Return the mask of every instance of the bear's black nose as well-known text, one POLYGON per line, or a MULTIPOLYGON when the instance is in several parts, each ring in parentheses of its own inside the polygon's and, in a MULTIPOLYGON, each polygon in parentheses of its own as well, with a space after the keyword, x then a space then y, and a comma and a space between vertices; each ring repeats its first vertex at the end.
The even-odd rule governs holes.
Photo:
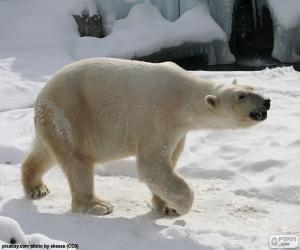
POLYGON ((271 101, 268 97, 267 99, 264 99, 263 107, 264 106, 268 111, 270 109, 270 105, 271 101))

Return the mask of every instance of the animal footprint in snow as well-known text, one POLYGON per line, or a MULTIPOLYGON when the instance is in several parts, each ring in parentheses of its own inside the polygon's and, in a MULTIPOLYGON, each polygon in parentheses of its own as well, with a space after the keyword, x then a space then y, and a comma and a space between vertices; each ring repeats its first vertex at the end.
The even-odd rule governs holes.
POLYGON ((252 206, 244 205, 246 206, 243 206, 239 208, 234 209, 233 212, 230 212, 231 215, 237 216, 248 215, 252 215, 265 214, 270 213, 266 210, 262 209, 258 209, 252 206))

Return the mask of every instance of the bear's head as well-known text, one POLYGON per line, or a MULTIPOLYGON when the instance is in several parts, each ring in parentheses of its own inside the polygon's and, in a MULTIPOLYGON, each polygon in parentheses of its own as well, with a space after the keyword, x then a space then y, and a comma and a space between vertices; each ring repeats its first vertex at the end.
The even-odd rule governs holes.
POLYGON ((238 85, 236 80, 229 86, 224 86, 217 88, 217 95, 207 95, 205 98, 205 102, 206 104, 220 120, 216 119, 223 122, 219 125, 224 126, 224 128, 243 128, 252 126, 266 119, 267 117, 267 112, 270 108, 271 100, 263 95, 256 93, 252 87, 244 85, 238 85))

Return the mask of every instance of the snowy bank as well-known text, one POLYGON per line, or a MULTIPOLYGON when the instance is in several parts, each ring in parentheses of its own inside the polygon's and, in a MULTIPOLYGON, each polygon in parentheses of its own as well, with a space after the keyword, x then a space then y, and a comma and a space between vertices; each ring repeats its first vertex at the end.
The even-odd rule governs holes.
MULTIPOLYGON (((28 79, 40 81, 42 76, 50 76, 60 67, 75 60, 88 57, 105 56, 127 58, 146 56, 159 51, 164 48, 176 47, 188 44, 198 46, 197 52, 210 55, 208 60, 210 64, 221 63, 230 63, 235 60, 228 47, 227 38, 225 33, 210 15, 208 6, 204 3, 185 13, 173 23, 164 18, 156 7, 148 3, 136 4, 130 11, 127 18, 115 21, 111 34, 102 39, 90 37, 80 37, 78 33, 76 23, 72 15, 84 8, 80 1, 64 0, 41 1, 31 0, 20 1, 16 0, 2 0, 0 4, 0 59, 12 58, 11 65, 12 69, 28 79), (18 17, 11 19, 11 15, 18 17)), ((96 11, 91 8, 90 13, 96 11)))
POLYGON ((58 248, 58 246, 67 246, 66 242, 52 240, 44 235, 40 234, 36 234, 26 235, 17 222, 11 218, 7 217, 0 216, 0 245, 1 249, 15 249, 14 245, 20 245, 21 249, 48 249, 53 250, 58 248), (52 249, 51 245, 55 245, 52 249))
POLYGON ((229 49, 225 32, 217 24, 210 15, 208 6, 203 3, 186 12, 174 22, 170 22, 161 15, 157 7, 147 3, 142 3, 134 5, 125 19, 117 20, 113 25, 111 33, 103 39, 85 38, 78 40, 78 49, 74 50, 74 54, 79 58, 102 56, 106 56, 122 58, 137 58, 147 56, 166 48, 177 48, 181 46, 188 45, 192 51, 193 46, 197 46, 199 53, 208 55, 208 64, 225 63, 230 63, 234 62, 234 58, 229 49))

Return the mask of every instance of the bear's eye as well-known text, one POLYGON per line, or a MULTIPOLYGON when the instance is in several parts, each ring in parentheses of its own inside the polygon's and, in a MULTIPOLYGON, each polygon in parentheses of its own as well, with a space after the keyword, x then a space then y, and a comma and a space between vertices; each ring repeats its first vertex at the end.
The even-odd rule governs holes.
POLYGON ((240 96, 239 94, 238 100, 241 100, 245 99, 246 95, 245 94, 241 94, 240 96))
POLYGON ((10 244, 16 244, 17 242, 15 238, 11 238, 10 240, 10 244))

